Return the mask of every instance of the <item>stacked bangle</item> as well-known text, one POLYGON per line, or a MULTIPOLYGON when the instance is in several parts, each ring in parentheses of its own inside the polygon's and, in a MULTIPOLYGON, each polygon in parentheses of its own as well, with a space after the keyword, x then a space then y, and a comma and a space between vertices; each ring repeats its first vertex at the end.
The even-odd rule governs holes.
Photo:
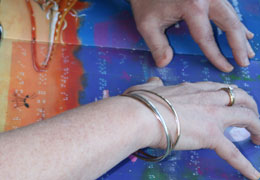
MULTIPOLYGON (((139 90, 135 90, 136 92, 140 91, 141 92, 146 92, 154 95, 160 98, 169 106, 175 117, 175 121, 177 126, 176 127, 176 138, 173 144, 172 145, 172 150, 173 150, 179 140, 181 132, 180 123, 178 116, 178 115, 175 109, 169 100, 162 96, 157 93, 156 93, 152 91, 141 89, 139 90)), ((135 91, 132 91, 128 93, 134 92, 135 91)))
POLYGON ((167 147, 165 152, 164 155, 157 157, 150 155, 140 150, 134 154, 139 158, 148 161, 156 162, 160 161, 164 159, 170 154, 171 150, 171 140, 168 129, 165 122, 164 118, 162 116, 153 104, 148 100, 141 96, 137 94, 128 94, 124 95, 121 96, 125 96, 130 97, 137 100, 141 102, 145 105, 151 110, 162 125, 164 129, 166 137, 167 147))
POLYGON ((128 93, 121 96, 124 96, 129 97, 137 100, 145 105, 152 111, 163 127, 163 128, 165 132, 167 145, 164 155, 160 156, 153 156, 141 150, 135 152, 135 156, 136 156, 139 158, 147 161, 156 162, 160 161, 164 159, 169 155, 171 151, 176 145, 180 137, 181 132, 180 129, 180 124, 177 113, 173 106, 172 105, 169 100, 168 100, 162 96, 152 91, 146 90, 137 90, 129 92, 128 93), (153 103, 142 96, 132 92, 139 92, 137 91, 141 91, 149 93, 155 95, 160 98, 165 102, 166 102, 172 111, 175 117, 176 125, 177 123, 176 130, 177 128, 176 135, 176 139, 173 144, 172 141, 170 134, 169 136, 169 131, 166 124, 164 119, 160 113, 157 109, 153 104, 153 103))

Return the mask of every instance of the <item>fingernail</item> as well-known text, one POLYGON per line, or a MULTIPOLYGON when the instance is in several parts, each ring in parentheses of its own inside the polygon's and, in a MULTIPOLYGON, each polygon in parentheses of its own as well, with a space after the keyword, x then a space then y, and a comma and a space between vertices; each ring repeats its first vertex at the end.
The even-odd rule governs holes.
POLYGON ((248 66, 250 63, 248 58, 247 57, 244 61, 244 66, 248 66))
POLYGON ((253 38, 254 37, 254 33, 250 32, 250 38, 253 38))
POLYGON ((228 64, 227 67, 227 68, 226 72, 230 72, 233 71, 234 67, 232 65, 228 64))
POLYGON ((255 52, 252 50, 250 50, 249 54, 250 58, 256 57, 255 56, 255 52))
POLYGON ((164 67, 169 64, 169 63, 172 59, 172 50, 168 48, 163 52, 164 53, 160 52, 156 54, 155 53, 156 65, 159 67, 164 67))

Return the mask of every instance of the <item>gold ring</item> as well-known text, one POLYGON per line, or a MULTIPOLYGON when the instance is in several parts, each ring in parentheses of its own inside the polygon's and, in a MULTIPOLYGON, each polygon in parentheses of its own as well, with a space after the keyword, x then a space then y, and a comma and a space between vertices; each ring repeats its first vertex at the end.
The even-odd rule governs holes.
POLYGON ((228 105, 226 106, 230 106, 234 105, 235 101, 235 95, 232 87, 228 86, 230 87, 225 88, 221 88, 221 90, 223 90, 228 93, 229 97, 230 100, 228 105))

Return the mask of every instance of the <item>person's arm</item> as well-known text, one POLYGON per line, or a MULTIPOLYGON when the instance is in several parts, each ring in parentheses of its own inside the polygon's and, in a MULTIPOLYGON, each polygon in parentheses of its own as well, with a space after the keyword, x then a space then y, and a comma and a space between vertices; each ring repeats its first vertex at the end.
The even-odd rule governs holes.
POLYGON ((149 146, 155 141, 156 129, 160 130, 158 125, 151 112, 141 104, 129 98, 121 97, 114 97, 69 111, 50 119, 29 126, 5 133, 0 135, 0 175, 1 179, 30 179, 34 180, 47 179, 94 179, 100 176, 136 150, 149 146))
MULTIPOLYGON (((143 104, 128 97, 113 97, 72 110, 50 119, 20 129, 0 134, 0 179, 40 179, 63 179, 96 179, 129 155, 139 149, 145 147, 166 148, 166 142, 163 128, 150 110, 143 104)), ((225 106, 229 103, 229 95, 221 89, 230 85, 209 82, 191 83, 186 83, 175 86, 165 87, 160 79, 152 78, 145 84, 132 87, 126 91, 145 89, 153 91, 167 98, 174 106, 178 114, 181 125, 181 136, 174 150, 192 150, 204 148, 214 149, 216 153, 244 175, 250 179, 258 179, 260 174, 235 146, 224 136, 223 131, 230 126, 246 127, 250 132, 252 140, 255 144, 260 144, 260 128, 259 115, 255 101, 247 93, 233 85, 235 96, 235 104, 229 107, 225 106)), ((176 126, 173 115, 169 108, 159 99, 146 93, 141 94, 154 103, 163 116, 170 131, 171 138, 175 140, 176 126)))

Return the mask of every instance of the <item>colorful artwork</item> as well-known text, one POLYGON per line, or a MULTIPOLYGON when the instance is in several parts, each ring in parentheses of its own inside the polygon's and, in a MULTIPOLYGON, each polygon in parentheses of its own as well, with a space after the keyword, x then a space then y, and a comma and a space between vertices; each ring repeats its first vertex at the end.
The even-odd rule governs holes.
MULTIPOLYGON (((0 132, 7 131, 34 123, 54 116, 67 110, 95 101, 120 94, 130 86, 146 82, 152 76, 160 76, 166 85, 172 85, 187 81, 193 82, 200 81, 212 81, 236 84, 252 95, 260 105, 260 69, 259 52, 260 32, 257 28, 260 24, 260 1, 254 0, 249 2, 239 1, 232 1, 241 18, 255 34, 255 39, 251 42, 256 53, 256 57, 248 68, 238 68, 232 58, 229 59, 236 69, 231 73, 221 73, 212 66, 202 54, 189 35, 185 23, 180 23, 168 31, 169 38, 173 44, 177 54, 169 66, 161 69, 155 67, 152 57, 143 40, 136 30, 129 4, 123 0, 100 1, 94 0, 85 1, 81 0, 1 0, 0 5, 0 20, 3 30, 3 38, 0 49, 0 132)), ((205 150, 197 151, 183 151, 175 152, 165 161, 158 163, 149 163, 132 156, 126 159, 99 179, 159 179, 216 180, 226 179, 230 180, 245 179, 241 174, 216 155, 214 151, 205 150)), ((260 171, 260 147, 251 143, 248 132, 244 129, 230 127, 226 132, 226 136, 233 141, 240 150, 253 164, 260 171)), ((230 50, 227 46, 223 33, 215 27, 217 38, 227 56, 231 57, 230 50)))
MULTIPOLYGON (((43 61, 41 66, 37 61, 38 57, 37 56, 36 44, 37 40, 36 33, 37 29, 35 19, 34 12, 30 0, 25 0, 30 14, 31 23, 32 41, 31 40, 32 46, 32 57, 34 69, 37 71, 42 71, 46 70, 54 52, 55 47, 55 43, 60 43, 64 44, 63 37, 63 32, 66 28, 70 28, 70 34, 74 34, 74 38, 76 36, 76 32, 77 24, 78 19, 76 10, 72 8, 77 6, 77 0, 67 0, 47 1, 35 0, 41 7, 46 13, 46 17, 50 22, 50 26, 48 50, 47 54, 43 61), (69 12, 72 13, 69 15, 75 18, 65 19, 69 12), (66 21, 69 20, 69 22, 66 21), (73 30, 74 27, 74 32, 73 30)), ((74 40, 74 43, 78 43, 77 40, 72 39, 73 36, 68 35, 65 37, 70 37, 69 41, 71 44, 74 40)), ((86 8, 82 3, 80 8, 86 8)))

